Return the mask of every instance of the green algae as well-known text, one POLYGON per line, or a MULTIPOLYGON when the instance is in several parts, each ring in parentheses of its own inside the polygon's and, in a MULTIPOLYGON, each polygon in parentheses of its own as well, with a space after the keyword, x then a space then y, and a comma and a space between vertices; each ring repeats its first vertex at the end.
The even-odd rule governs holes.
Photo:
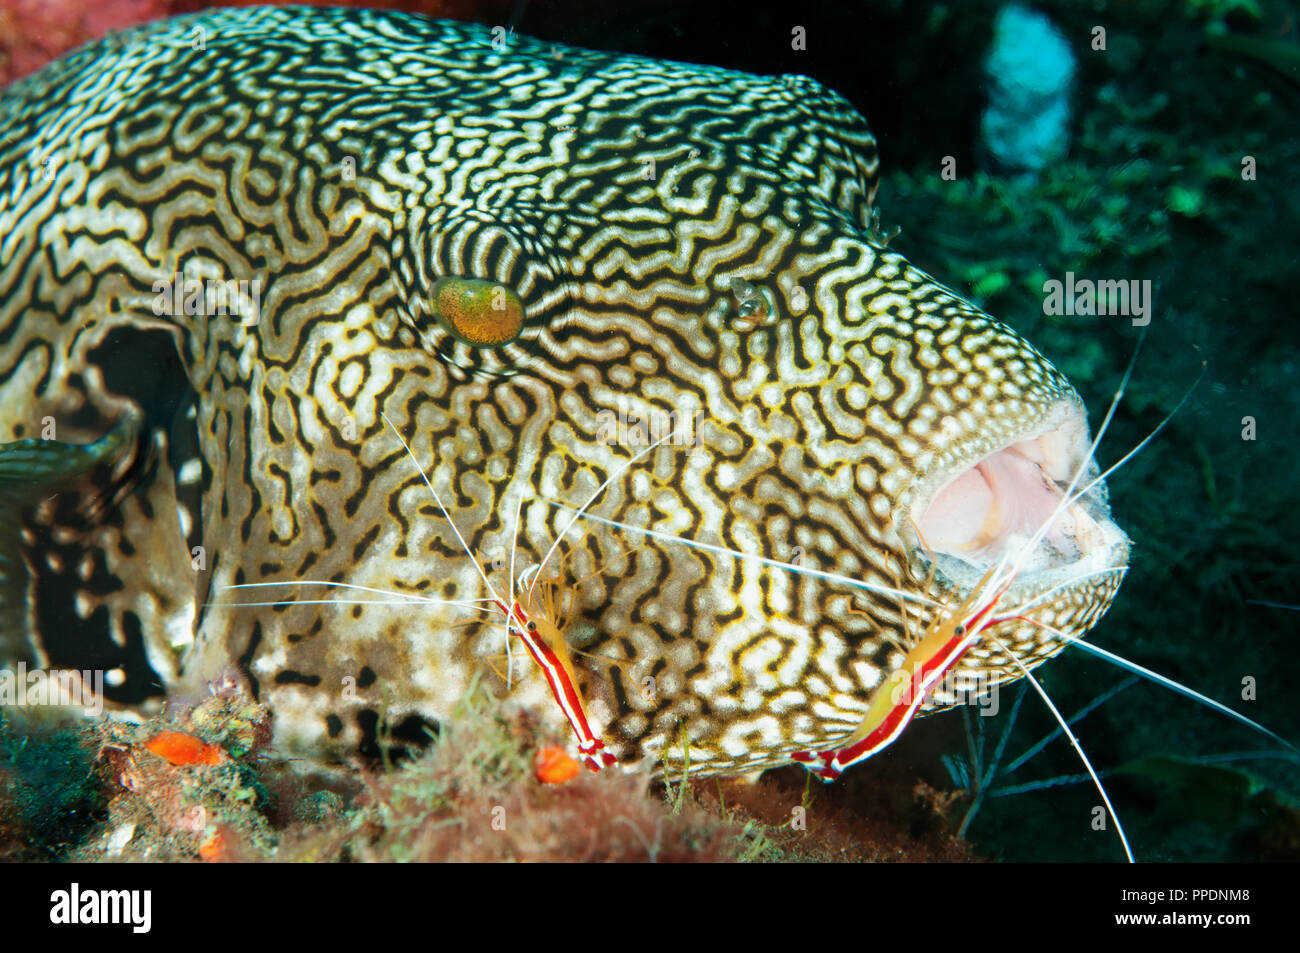
POLYGON ((1273 37, 1247 36, 1235 34, 1216 34, 1207 35, 1207 44, 1213 49, 1242 56, 1267 66, 1293 83, 1300 85, 1300 47, 1295 42, 1273 37))
POLYGON ((52 859, 87 834, 107 803, 101 776, 97 774, 92 751, 88 750, 86 731, 75 726, 40 726, 17 724, 0 709, 0 860, 52 859))

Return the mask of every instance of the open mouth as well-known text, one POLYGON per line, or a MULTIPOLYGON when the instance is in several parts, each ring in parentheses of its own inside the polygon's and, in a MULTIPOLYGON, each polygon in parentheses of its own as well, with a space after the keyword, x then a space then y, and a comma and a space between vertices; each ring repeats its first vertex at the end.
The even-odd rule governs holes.
POLYGON ((1087 422, 1081 404, 1074 400, 1059 400, 1035 427, 1000 448, 953 472, 937 474, 921 492, 911 518, 921 548, 932 556, 938 570, 960 589, 970 589, 989 567, 1007 556, 1023 575, 1033 574, 1039 586, 1128 563, 1128 538, 1110 518, 1104 482, 1078 494, 1094 480, 1099 469, 1091 457, 1087 422), (1076 499, 1061 505, 1073 480, 1076 499))

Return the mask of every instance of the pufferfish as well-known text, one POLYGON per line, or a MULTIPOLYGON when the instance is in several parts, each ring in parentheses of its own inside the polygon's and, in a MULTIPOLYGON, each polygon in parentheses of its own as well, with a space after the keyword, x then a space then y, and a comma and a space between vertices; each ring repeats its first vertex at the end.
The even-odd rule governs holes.
MULTIPOLYGON (((848 738, 921 629, 1003 558, 1017 557, 1009 602, 1036 597, 1040 626, 1010 621, 964 654, 954 674, 995 685, 1046 659, 1098 621, 1117 592, 1129 544, 1110 518, 1103 482, 1067 500, 1094 473, 1085 408, 1067 380, 1021 337, 887 248, 876 223, 877 147, 865 121, 844 98, 805 76, 769 76, 558 46, 478 26, 381 11, 243 8, 169 20, 103 38, 6 89, 0 107, 0 655, 49 667, 109 670, 109 700, 134 707, 237 669, 272 712, 280 750, 327 760, 422 736, 477 682, 526 705, 559 734, 567 730, 564 704, 491 598, 544 575, 564 616, 555 645, 592 733, 622 762, 714 774, 754 772, 848 738)), ((939 686, 926 709, 961 703, 960 692, 939 686)))

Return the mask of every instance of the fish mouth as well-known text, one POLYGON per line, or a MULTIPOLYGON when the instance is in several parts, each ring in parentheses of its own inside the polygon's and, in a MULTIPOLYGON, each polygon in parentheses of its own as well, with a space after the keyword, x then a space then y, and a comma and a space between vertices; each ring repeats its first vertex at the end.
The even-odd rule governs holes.
POLYGON ((1036 422, 1004 442, 972 446, 965 459, 946 469, 940 469, 915 487, 914 502, 899 530, 916 562, 928 563, 956 589, 968 593, 992 565, 1004 559, 1019 570, 1014 590, 1042 590, 1076 581, 1096 586, 1103 571, 1128 565, 1129 539, 1111 518, 1104 480, 1090 486, 1100 471, 1093 457, 1085 410, 1076 397, 1056 400, 1036 422), (1068 492, 1073 499, 1062 507, 1068 492))

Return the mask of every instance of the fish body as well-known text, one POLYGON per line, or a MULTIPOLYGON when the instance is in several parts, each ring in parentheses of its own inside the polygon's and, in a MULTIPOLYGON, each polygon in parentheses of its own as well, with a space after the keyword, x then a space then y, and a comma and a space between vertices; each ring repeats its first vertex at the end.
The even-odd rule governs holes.
MULTIPOLYGON (((536 566, 570 520, 558 502, 612 520, 714 545, 705 549, 580 522, 562 540, 574 672, 594 731, 624 763, 680 764, 702 773, 739 773, 788 762, 791 752, 832 747, 858 728, 872 693, 945 600, 957 599, 1055 510, 1072 476, 1093 469, 1084 406, 1068 382, 1021 337, 882 245, 873 226, 878 152, 865 122, 845 99, 804 76, 767 76, 576 49, 398 13, 289 8, 221 10, 141 27, 91 44, 3 91, 0 109, 0 444, 52 440, 76 451, 120 427, 135 437, 75 492, 44 498, 41 478, 8 510, 22 567, 5 576, 6 652, 56 666, 121 669, 113 698, 129 705, 239 669, 274 713, 281 748, 324 758, 419 734, 480 678, 534 708, 559 732, 565 722, 536 668, 493 666, 507 639, 501 623, 457 604, 345 604, 344 597, 397 601, 338 584, 462 603, 486 597, 481 569, 461 547, 416 467, 424 467, 476 559, 536 566), (912 602, 844 583, 904 588, 912 602), (237 607, 253 593, 293 605, 237 607), (628 466, 634 454, 665 434, 673 438, 628 466)), ((1013 599, 1059 587, 1041 611, 1060 633, 1086 632, 1116 595, 1129 544, 1109 517, 1103 483, 1069 507, 1021 568, 1013 599)), ((991 642, 972 647, 957 672, 986 685, 1016 677, 1017 667, 991 642)), ((998 634, 1030 666, 1061 649, 1061 637, 1027 624, 998 634)), ((940 688, 927 708, 962 700, 940 688)))

